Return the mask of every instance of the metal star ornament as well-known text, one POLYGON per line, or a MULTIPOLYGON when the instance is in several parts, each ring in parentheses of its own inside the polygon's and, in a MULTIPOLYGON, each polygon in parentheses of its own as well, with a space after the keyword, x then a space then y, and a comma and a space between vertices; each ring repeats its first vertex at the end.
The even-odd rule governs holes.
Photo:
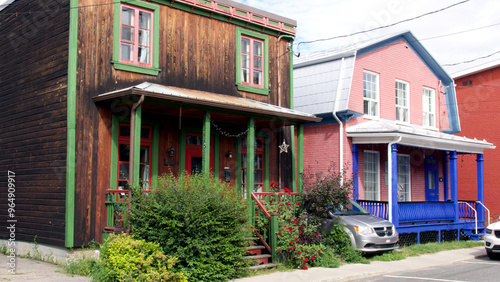
POLYGON ((288 151, 288 147, 290 146, 286 144, 285 139, 284 139, 282 144, 280 146, 279 144, 280 154, 284 152, 287 153, 288 151))

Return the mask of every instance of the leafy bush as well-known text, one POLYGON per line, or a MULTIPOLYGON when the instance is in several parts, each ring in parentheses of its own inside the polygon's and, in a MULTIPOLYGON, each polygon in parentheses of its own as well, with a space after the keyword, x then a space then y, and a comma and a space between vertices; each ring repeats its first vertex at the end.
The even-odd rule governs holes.
POLYGON ((118 235, 111 235, 102 246, 101 251, 101 257, 100 261, 104 267, 105 273, 101 272, 101 276, 97 280, 110 281, 188 281, 183 273, 172 271, 177 259, 178 258, 165 256, 158 243, 147 242, 144 240, 138 240, 123 234, 118 235))
POLYGON ((341 205, 348 205, 348 199, 352 192, 353 183, 352 179, 347 179, 346 173, 337 173, 333 171, 333 165, 326 171, 317 171, 314 173, 304 175, 304 188, 303 199, 304 207, 309 214, 319 218, 327 218, 327 211, 328 207, 335 207, 341 205))
POLYGON ((351 263, 368 263, 367 259, 363 257, 361 252, 352 247, 351 242, 349 236, 340 225, 342 223, 335 225, 334 229, 329 233, 324 236, 323 244, 333 251, 337 255, 342 258, 343 261, 351 263))
POLYGON ((183 269, 190 281, 224 281, 241 276, 246 263, 241 259, 245 251, 243 245, 243 229, 245 222, 245 207, 235 190, 220 181, 197 174, 193 175, 183 174, 177 178, 170 174, 159 177, 158 187, 154 192, 144 193, 137 188, 133 190, 132 202, 133 206, 130 218, 131 231, 136 236, 150 242, 158 242, 165 253, 178 256, 178 266, 183 269))

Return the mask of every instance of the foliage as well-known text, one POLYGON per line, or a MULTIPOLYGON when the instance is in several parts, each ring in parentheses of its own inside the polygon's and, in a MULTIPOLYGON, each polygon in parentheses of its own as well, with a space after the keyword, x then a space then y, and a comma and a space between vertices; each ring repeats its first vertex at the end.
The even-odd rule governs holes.
POLYGON ((100 278, 105 271, 103 263, 99 261, 99 259, 91 257, 85 257, 80 259, 73 259, 69 260, 65 266, 64 264, 64 269, 68 274, 94 277, 94 280, 99 281, 104 279, 100 278))
POLYGON ((335 225, 334 229, 330 233, 326 234, 322 243, 326 246, 341 258, 344 262, 353 263, 368 263, 367 259, 363 257, 361 252, 352 247, 349 235, 345 232, 340 223, 340 224, 335 225))
POLYGON ((352 179, 347 179, 346 173, 337 173, 333 171, 333 165, 326 171, 318 171, 304 175, 304 188, 303 199, 304 207, 310 215, 320 218, 326 218, 328 215, 326 210, 330 207, 335 207, 341 205, 348 205, 348 199, 352 192, 353 183, 352 179))
POLYGON ((165 253, 175 255, 178 259, 178 267, 183 269, 190 281, 224 281, 241 276, 246 263, 241 259, 245 251, 243 245, 243 229, 245 222, 245 206, 240 200, 233 188, 217 180, 197 174, 191 176, 186 173, 177 178, 170 174, 159 177, 158 189, 153 192, 144 193, 137 188, 133 188, 132 209, 130 217, 131 231, 136 236, 150 242, 158 242, 165 253))
POLYGON ((101 277, 102 280, 109 281, 188 281, 183 273, 172 270, 178 258, 166 256, 161 249, 158 243, 147 242, 144 240, 138 240, 123 234, 118 235, 112 235, 106 240, 101 249, 101 257, 100 261, 104 267, 107 274, 106 277, 101 277))

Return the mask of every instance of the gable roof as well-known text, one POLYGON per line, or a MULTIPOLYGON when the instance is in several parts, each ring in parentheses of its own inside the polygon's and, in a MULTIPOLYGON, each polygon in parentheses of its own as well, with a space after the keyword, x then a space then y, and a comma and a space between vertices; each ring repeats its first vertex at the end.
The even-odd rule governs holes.
POLYGON ((495 60, 490 62, 476 66, 454 73, 452 76, 455 79, 459 79, 468 76, 472 75, 492 69, 499 67, 500 67, 500 60, 495 60))
POLYGON ((453 80, 409 30, 394 35, 390 35, 346 47, 339 51, 323 51, 295 59, 294 64, 294 104, 296 109, 302 111, 318 115, 340 111, 347 111, 349 97, 351 89, 352 77, 356 58, 397 42, 403 40, 415 53, 444 86, 448 108, 448 116, 450 128, 443 130, 447 133, 455 133, 460 132, 460 127, 456 95, 453 80), (317 68, 322 68, 322 76, 310 74, 318 74, 317 68))

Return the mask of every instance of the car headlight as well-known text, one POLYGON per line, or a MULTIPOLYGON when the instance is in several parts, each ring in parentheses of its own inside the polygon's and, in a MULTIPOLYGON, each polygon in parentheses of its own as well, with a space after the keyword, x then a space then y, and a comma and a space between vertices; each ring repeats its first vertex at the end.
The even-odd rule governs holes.
POLYGON ((369 234, 374 232, 373 228, 372 227, 364 226, 354 226, 357 233, 365 234, 369 234))
POLYGON ((492 229, 490 229, 486 228, 486 234, 492 234, 492 229))

